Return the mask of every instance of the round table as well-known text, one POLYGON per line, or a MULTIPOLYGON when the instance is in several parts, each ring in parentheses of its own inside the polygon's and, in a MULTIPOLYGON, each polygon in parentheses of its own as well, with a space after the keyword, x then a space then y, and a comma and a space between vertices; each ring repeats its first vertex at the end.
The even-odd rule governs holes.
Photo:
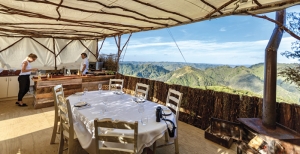
MULTIPOLYGON (((156 122, 156 107, 161 105, 150 101, 146 101, 141 104, 139 104, 133 101, 133 96, 126 94, 119 95, 112 91, 101 91, 101 93, 98 91, 92 91, 87 93, 84 95, 72 95, 68 97, 69 100, 72 107, 72 111, 74 119, 74 129, 76 133, 78 139, 82 147, 90 153, 95 153, 94 123, 94 119, 99 118, 97 119, 110 118, 114 120, 133 122, 137 121, 139 122, 138 131, 138 142, 137 146, 140 154, 143 150, 143 148, 151 146, 155 141, 163 136, 167 128, 165 121, 156 122), (80 101, 86 101, 89 105, 88 107, 84 107, 78 108, 73 106, 80 101), (148 117, 148 121, 147 125, 142 125, 141 120, 142 115, 144 117, 148 117), (138 109, 141 105, 145 108, 143 113, 139 113, 138 109)), ((172 114, 171 116, 167 116, 167 118, 175 122, 175 116, 172 114)), ((166 106, 161 106, 168 112, 166 106)), ((123 133, 115 131, 111 133, 123 133)))

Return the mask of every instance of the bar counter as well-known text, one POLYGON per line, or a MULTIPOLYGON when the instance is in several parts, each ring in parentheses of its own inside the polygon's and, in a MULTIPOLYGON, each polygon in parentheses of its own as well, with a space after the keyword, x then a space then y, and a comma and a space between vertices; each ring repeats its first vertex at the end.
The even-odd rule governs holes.
POLYGON ((91 76, 92 75, 84 76, 79 76, 75 75, 67 76, 58 75, 47 78, 46 76, 42 76, 40 80, 36 77, 33 78, 35 91, 34 94, 34 100, 33 104, 35 109, 47 107, 55 105, 54 104, 54 102, 52 88, 56 85, 61 84, 63 85, 64 93, 65 97, 66 97, 75 93, 83 91, 83 88, 88 88, 89 92, 91 90, 98 90, 98 84, 101 83, 104 85, 108 85, 109 81, 109 79, 115 78, 115 75, 111 75, 91 76))

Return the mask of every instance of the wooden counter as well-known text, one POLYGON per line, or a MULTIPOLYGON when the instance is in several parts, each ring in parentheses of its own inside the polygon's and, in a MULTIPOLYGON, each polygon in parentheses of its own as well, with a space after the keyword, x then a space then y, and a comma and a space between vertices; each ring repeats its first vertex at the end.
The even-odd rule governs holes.
POLYGON ((89 91, 94 90, 98 90, 98 84, 101 83, 104 85, 108 85, 109 83, 109 79, 114 78, 115 78, 115 75, 90 76, 77 76, 73 75, 75 76, 52 76, 52 78, 46 78, 44 77, 40 80, 36 79, 38 78, 33 78, 34 84, 35 93, 34 94, 34 108, 40 108, 52 106, 54 105, 53 95, 52 88, 56 85, 61 84, 63 85, 65 97, 66 97, 75 93, 83 91, 83 88, 88 88, 89 91))

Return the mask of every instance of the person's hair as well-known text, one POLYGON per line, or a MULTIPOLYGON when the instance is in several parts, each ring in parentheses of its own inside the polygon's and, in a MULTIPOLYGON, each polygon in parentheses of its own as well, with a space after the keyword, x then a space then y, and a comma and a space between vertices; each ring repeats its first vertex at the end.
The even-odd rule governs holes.
POLYGON ((85 53, 80 54, 83 55, 86 57, 87 57, 87 54, 85 53))
POLYGON ((37 55, 36 55, 32 53, 31 53, 27 56, 34 59, 37 59, 37 55))

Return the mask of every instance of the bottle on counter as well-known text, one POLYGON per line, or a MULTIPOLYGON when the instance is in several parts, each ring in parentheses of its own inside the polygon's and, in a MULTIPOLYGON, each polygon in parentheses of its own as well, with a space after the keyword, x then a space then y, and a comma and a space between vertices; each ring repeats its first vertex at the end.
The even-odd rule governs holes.
POLYGON ((38 75, 38 80, 41 80, 41 72, 39 70, 38 75))

